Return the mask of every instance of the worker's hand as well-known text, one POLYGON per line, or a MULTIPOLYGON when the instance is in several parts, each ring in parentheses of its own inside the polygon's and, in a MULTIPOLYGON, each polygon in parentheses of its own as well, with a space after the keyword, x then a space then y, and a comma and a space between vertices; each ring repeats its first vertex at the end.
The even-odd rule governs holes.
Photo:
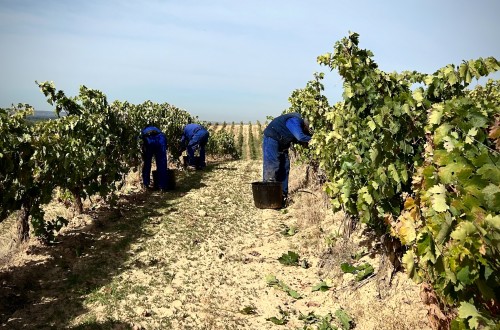
POLYGON ((200 145, 198 144, 196 144, 192 146, 192 150, 194 151, 198 151, 196 150, 200 149, 200 145))

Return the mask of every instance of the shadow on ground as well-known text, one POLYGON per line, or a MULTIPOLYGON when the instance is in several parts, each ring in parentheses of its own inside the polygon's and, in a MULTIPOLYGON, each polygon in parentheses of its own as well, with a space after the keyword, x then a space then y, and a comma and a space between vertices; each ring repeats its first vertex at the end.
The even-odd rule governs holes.
MULTIPOLYGON (((87 295, 106 286, 112 281, 113 277, 123 271, 130 256, 130 245, 155 234, 144 231, 144 224, 159 220, 157 218, 174 211, 179 199, 193 189, 198 189, 204 186, 203 177, 215 169, 228 164, 215 163, 208 166, 202 171, 187 171, 178 174, 176 180, 176 190, 168 192, 139 193, 123 196, 115 207, 103 207, 88 214, 92 217, 92 223, 87 226, 65 231, 54 245, 46 246, 38 243, 30 244, 27 252, 29 260, 20 266, 9 267, 0 271, 0 327, 11 329, 50 329, 71 328, 71 322, 77 317, 85 313, 84 301, 87 295)), ((75 329, 126 329, 132 326, 114 321, 100 323, 95 320, 89 320, 75 329)))

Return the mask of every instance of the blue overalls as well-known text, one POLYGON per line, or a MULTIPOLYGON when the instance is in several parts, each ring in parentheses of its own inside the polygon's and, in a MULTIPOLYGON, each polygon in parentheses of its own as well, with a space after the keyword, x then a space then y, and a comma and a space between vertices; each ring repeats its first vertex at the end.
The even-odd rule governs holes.
POLYGON ((153 126, 146 126, 141 132, 140 136, 143 141, 143 154, 144 162, 142 170, 142 177, 144 186, 148 188, 150 184, 150 176, 152 158, 154 155, 157 169, 158 188, 164 190, 167 188, 167 140, 165 134, 161 132, 161 130, 153 126))
POLYGON ((287 199, 288 193, 288 182, 290 167, 290 162, 288 152, 291 143, 302 142, 310 142, 311 136, 305 134, 303 130, 304 121, 298 113, 289 113, 277 117, 269 123, 264 131, 263 146, 263 181, 274 181, 282 183, 283 196, 287 199))
POLYGON ((208 141, 209 137, 209 132, 202 126, 198 124, 192 123, 185 126, 183 134, 181 138, 181 144, 186 145, 187 143, 186 150, 188 155, 188 159, 189 165, 193 165, 200 169, 206 167, 205 152, 205 147, 208 141), (199 154, 200 160, 198 164, 195 164, 194 157, 195 150, 199 148, 199 154))

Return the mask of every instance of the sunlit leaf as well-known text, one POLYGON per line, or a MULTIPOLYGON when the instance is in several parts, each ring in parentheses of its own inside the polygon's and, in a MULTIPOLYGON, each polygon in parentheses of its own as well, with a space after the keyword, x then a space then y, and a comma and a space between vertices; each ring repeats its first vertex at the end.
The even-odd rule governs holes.
POLYGON ((415 241, 416 237, 416 231, 415 227, 416 223, 416 219, 413 217, 416 215, 409 212, 404 212, 398 219, 399 223, 398 224, 399 228, 398 231, 398 236, 401 240, 401 243, 405 245, 409 245, 415 241))
POLYGON ((475 306, 469 303, 465 302, 461 302, 460 306, 458 309, 458 311, 459 317, 464 318, 475 317, 480 316, 480 315, 475 306))
POLYGON ((497 231, 500 231, 500 215, 498 215, 494 216, 490 214, 485 218, 485 222, 486 222, 493 228, 497 231))
POLYGON ((415 256, 412 250, 408 250, 403 256, 402 258, 402 262, 406 270, 406 271, 410 277, 413 277, 414 269, 415 262, 414 261, 415 256))
POLYGON ((461 241, 465 240, 467 236, 477 232, 477 229, 472 222, 462 222, 457 225, 457 226, 455 230, 450 235, 453 239, 461 241))
POLYGON ((424 97, 423 99, 423 90, 421 88, 417 88, 413 93, 413 97, 415 100, 415 101, 419 102, 419 103, 423 101, 424 97))
POLYGON ((433 209, 437 212, 443 212, 449 209, 449 207, 446 202, 446 190, 444 186, 445 185, 440 184, 434 186, 428 190, 431 196, 431 201, 433 209))
POLYGON ((435 104, 431 110, 429 117, 429 123, 432 125, 436 125, 440 124, 441 118, 443 114, 443 105, 439 104, 435 104))

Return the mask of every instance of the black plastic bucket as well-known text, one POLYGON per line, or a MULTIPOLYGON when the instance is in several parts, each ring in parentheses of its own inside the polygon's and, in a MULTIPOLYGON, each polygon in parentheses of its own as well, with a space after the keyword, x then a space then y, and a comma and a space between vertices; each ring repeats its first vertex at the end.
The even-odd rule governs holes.
POLYGON ((167 169, 167 175, 166 190, 175 190, 176 186, 176 179, 175 170, 171 169, 167 169))
POLYGON ((253 195, 254 203, 257 208, 264 209, 279 209, 283 207, 283 201, 282 184, 279 182, 252 182, 252 191, 253 195))
POLYGON ((183 156, 183 165, 184 167, 188 167, 189 165, 197 167, 200 165, 201 161, 200 157, 198 156, 194 156, 193 161, 194 162, 193 164, 189 164, 189 157, 187 156, 183 156))
MULTIPOLYGON (((166 186, 165 190, 174 190, 176 187, 176 181, 175 170, 171 169, 167 169, 166 176, 166 186)), ((153 180, 153 187, 154 191, 159 189, 158 180, 158 174, 157 170, 153 170, 152 172, 153 180)))

